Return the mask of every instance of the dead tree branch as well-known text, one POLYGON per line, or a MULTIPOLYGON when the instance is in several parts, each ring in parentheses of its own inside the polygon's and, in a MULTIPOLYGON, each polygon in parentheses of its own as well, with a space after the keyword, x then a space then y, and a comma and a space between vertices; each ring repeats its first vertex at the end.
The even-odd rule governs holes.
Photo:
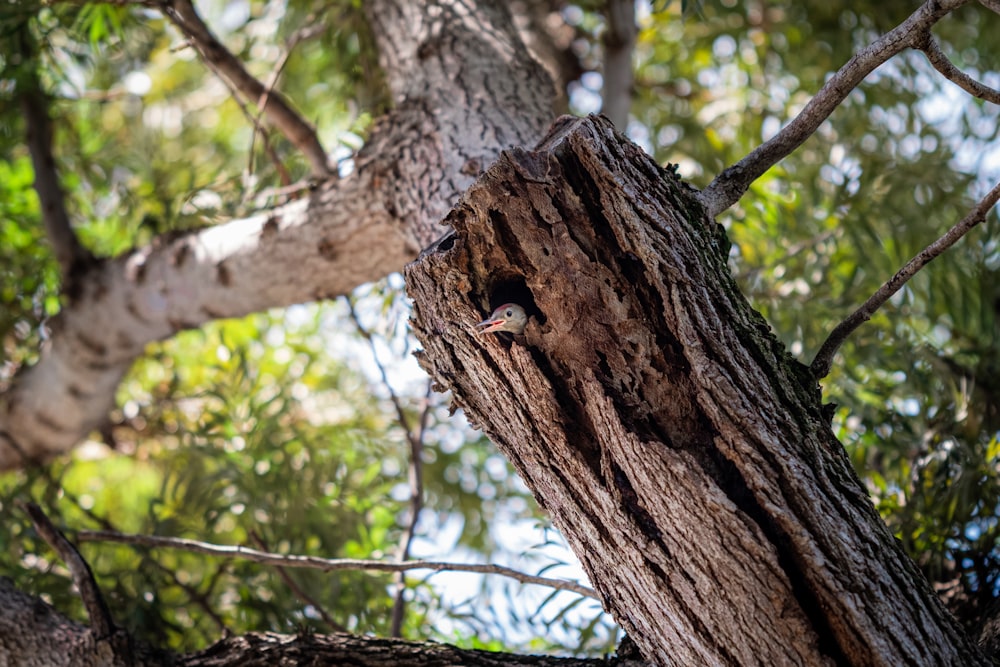
POLYGON ((737 202, 755 180, 805 142, 857 86, 874 70, 907 48, 919 48, 922 38, 937 21, 971 0, 928 0, 901 24, 860 51, 835 73, 795 118, 769 140, 759 146, 737 163, 725 169, 701 193, 699 197, 709 216, 714 218, 737 202))
POLYGON ((1000 182, 965 216, 943 235, 915 256, 873 294, 865 303, 834 328, 816 355, 809 368, 817 380, 825 377, 830 371, 835 353, 851 333, 866 321, 911 278, 931 261, 953 245, 973 228, 984 221, 987 214, 1000 198, 1000 182))
POLYGON ((450 219, 455 234, 406 267, 406 287, 414 304, 413 331, 423 347, 420 362, 510 460, 582 562, 604 605, 652 663, 663 664, 793 664, 814 665, 989 664, 934 595, 917 566, 905 555, 874 508, 823 412, 819 387, 787 353, 733 282, 724 238, 699 209, 686 186, 615 132, 607 119, 594 117, 559 123, 535 150, 509 150, 467 193, 450 219), (533 314, 521 339, 472 336, 458 322, 475 322, 499 299, 517 301, 533 314), (715 582, 708 596, 697 582, 715 582), (496 279, 515 274, 517 283, 496 279))
POLYGON ((76 535, 78 542, 111 542, 155 548, 168 548, 226 558, 237 558, 273 566, 317 569, 325 572, 347 570, 390 572, 403 572, 413 570, 451 571, 498 575, 510 578, 524 584, 535 584, 559 590, 567 590, 586 597, 596 598, 596 593, 592 589, 572 581, 531 575, 508 567, 491 564, 474 564, 419 560, 400 562, 354 559, 332 559, 313 556, 276 554, 238 545, 227 546, 180 538, 131 534, 103 530, 99 531, 81 530, 76 535))
POLYGON ((924 34, 924 39, 916 47, 924 53, 934 68, 946 78, 954 83, 973 96, 1000 105, 1000 91, 993 88, 973 78, 954 65, 947 57, 931 33, 927 30, 924 34))

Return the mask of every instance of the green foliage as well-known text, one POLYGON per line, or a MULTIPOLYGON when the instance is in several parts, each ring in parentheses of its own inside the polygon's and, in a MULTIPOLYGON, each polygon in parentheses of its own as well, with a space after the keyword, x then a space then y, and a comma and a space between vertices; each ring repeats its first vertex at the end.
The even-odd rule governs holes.
POLYGON ((104 4, 90 4, 82 7, 76 18, 76 30, 87 35, 91 47, 98 48, 110 40, 121 41, 125 36, 123 22, 131 15, 125 6, 120 7, 104 4))
MULTIPOLYGON (((0 541, 0 570, 85 621, 68 585, 64 568, 50 557, 16 503, 29 498, 41 503, 56 521, 74 530, 90 528, 187 538, 226 545, 241 544, 285 553, 364 559, 394 556, 405 524, 407 447, 394 412, 376 385, 323 350, 332 343, 358 348, 362 341, 328 336, 324 326, 331 309, 314 307, 214 324, 163 343, 136 365, 120 389, 122 407, 108 436, 117 452, 95 442, 84 445, 70 461, 0 479, 0 518, 8 529, 0 541)), ((213 642, 225 628, 238 633, 253 629, 330 631, 316 609, 325 609, 338 625, 357 632, 388 633, 393 590, 390 575, 352 571, 325 573, 314 570, 290 570, 289 575, 310 597, 304 600, 273 568, 168 550, 120 546, 97 542, 82 547, 118 619, 139 636, 160 645, 189 650, 213 642)), ((508 524, 537 513, 529 495, 485 439, 446 425, 447 411, 433 405, 424 441, 426 508, 418 534, 433 538, 437 516, 461 529, 453 547, 475 559, 505 557, 489 527, 496 521, 508 524)), ((467 605, 482 606, 493 585, 454 602, 441 597, 441 589, 415 574, 409 578, 412 600, 404 631, 412 637, 437 636, 442 623, 465 625, 467 605)), ((511 619, 504 614, 470 629, 469 645, 479 643, 477 637, 502 636, 511 619)), ((409 424, 417 424, 416 397, 402 398, 409 424)), ((371 308, 378 292, 363 301, 371 308)), ((591 611, 593 625, 604 617, 591 611)))
POLYGON ((58 269, 44 242, 44 233, 37 223, 38 204, 32 188, 33 174, 29 158, 23 156, 16 160, 0 162, 0 335, 4 344, 0 348, 0 365, 6 363, 16 367, 34 358, 41 340, 39 328, 44 319, 58 311, 58 269))

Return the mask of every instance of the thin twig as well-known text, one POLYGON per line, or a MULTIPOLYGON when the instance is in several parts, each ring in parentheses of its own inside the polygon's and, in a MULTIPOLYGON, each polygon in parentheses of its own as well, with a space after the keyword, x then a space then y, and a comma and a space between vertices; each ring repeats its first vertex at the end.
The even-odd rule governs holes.
MULTIPOLYGON (((259 135, 262 141, 265 154, 266 154, 278 173, 282 185, 287 185, 291 183, 291 176, 270 142, 269 134, 266 128, 262 126, 259 115, 253 114, 248 107, 242 92, 217 68, 215 63, 205 58, 205 64, 220 80, 229 90, 233 100, 249 123, 253 126, 254 130, 251 136, 251 142, 248 154, 249 167, 247 172, 253 174, 253 158, 255 139, 259 135)), ((246 195, 250 194, 249 188, 246 195)))
POLYGON ((865 303, 843 321, 832 331, 816 355, 810 366, 812 373, 817 380, 826 376, 830 371, 835 353, 847 338, 862 324, 870 319, 873 314, 911 278, 927 264, 954 244, 973 228, 984 221, 987 214, 1000 198, 1000 182, 965 216, 943 235, 916 255, 902 268, 876 291, 865 303))
POLYGON ((970 94, 976 97, 1000 105, 1000 91, 993 88, 973 78, 954 65, 947 57, 941 49, 929 30, 925 32, 924 39, 917 47, 925 54, 932 65, 938 72, 970 94))
POLYGON ((317 178, 328 178, 334 173, 329 165, 327 157, 315 131, 298 113, 294 111, 282 95, 274 91, 268 92, 264 85, 247 71, 239 60, 219 42, 198 14, 189 0, 162 0, 159 6, 165 15, 186 35, 205 60, 213 64, 215 70, 219 72, 250 100, 267 100, 261 112, 305 155, 310 164, 313 176, 317 178))
MULTIPOLYGON (((254 128, 259 132, 265 144, 265 149, 273 162, 278 164, 282 184, 286 186, 291 183, 291 178, 283 164, 277 161, 277 157, 269 143, 267 134, 260 125, 260 114, 264 113, 269 98, 276 86, 279 78, 284 69, 293 50, 300 43, 322 33, 326 26, 321 23, 317 23, 315 14, 310 14, 306 20, 309 25, 296 31, 286 42, 286 47, 272 70, 264 89, 264 93, 256 102, 258 113, 253 119, 254 128)), ((248 172, 253 174, 253 151, 257 133, 255 132, 251 137, 248 172)))
POLYGON ((534 584, 560 590, 571 591, 583 596, 599 599, 595 591, 573 581, 536 576, 503 566, 491 564, 474 564, 419 560, 400 562, 354 559, 333 559, 301 555, 284 555, 261 551, 240 545, 218 545, 189 539, 120 533, 116 531, 98 531, 82 530, 75 533, 78 542, 110 542, 136 545, 145 547, 174 549, 226 558, 238 558, 267 565, 316 569, 326 572, 350 570, 389 572, 400 572, 414 570, 469 572, 504 576, 525 584, 534 584))
MULTIPOLYGON (((397 561, 408 561, 423 505, 424 495, 422 450, 431 408, 430 397, 433 383, 429 380, 425 394, 424 405, 420 418, 416 437, 412 439, 408 467, 408 481, 410 489, 409 519, 397 553, 397 561)), ((399 572, 396 577, 396 591, 391 621, 391 637, 401 637, 402 626, 405 610, 405 600, 406 580, 405 573, 399 572)), ((373 355, 376 349, 372 346, 373 355)))
POLYGON ((416 443, 416 435, 407 427, 408 419, 401 401, 392 390, 389 382, 387 370, 374 353, 375 349, 372 334, 360 323, 353 301, 350 297, 343 297, 348 307, 350 316, 358 331, 372 347, 374 359, 383 383, 389 390, 390 399, 397 414, 398 420, 412 448, 416 443))
POLYGON ((91 253, 82 246, 72 227, 65 203, 65 197, 60 185, 52 148, 52 127, 47 101, 40 87, 40 83, 30 67, 31 72, 20 95, 21 106, 26 126, 26 141, 31 158, 34 172, 34 187, 39 199, 42 218, 47 235, 65 280, 72 282, 78 269, 93 261, 91 253))
POLYGON ((805 142, 868 74, 908 47, 915 48, 931 26, 955 9, 972 0, 928 0, 901 24, 860 51, 835 73, 795 118, 769 140, 759 146, 737 163, 725 169, 698 195, 707 213, 712 219, 737 202, 755 180, 805 142))
POLYGON ((254 198, 254 205, 258 208, 263 208, 276 203, 272 199, 277 200, 277 203, 283 203, 291 199, 296 199, 300 197, 302 193, 311 190, 316 186, 315 182, 311 180, 301 181, 280 187, 266 188, 255 193, 254 198))
POLYGON ((224 571, 224 566, 217 570, 206 592, 199 591, 193 584, 183 582, 178 575, 177 571, 171 569, 154 558, 144 558, 143 563, 154 568, 166 577, 172 585, 176 586, 186 594, 189 600, 198 606, 215 624, 219 630, 224 633, 231 632, 225 621, 213 607, 209 598, 210 593, 219 577, 224 571))
MULTIPOLYGON (((410 454, 408 468, 408 478, 410 490, 409 517, 397 554, 397 561, 407 561, 423 504, 422 450, 427 421, 431 403, 426 399, 417 432, 412 429, 401 401, 390 384, 387 370, 379 358, 372 333, 361 323, 351 298, 345 297, 351 318, 356 328, 369 345, 375 363, 397 414, 398 423, 403 430, 410 447, 410 454)), ((395 578, 396 590, 392 615, 390 637, 400 637, 405 610, 405 600, 404 595, 406 587, 405 572, 399 572, 395 578)), ((428 400, 431 389, 429 383, 427 393, 428 400)))
MULTIPOLYGON (((175 585, 186 593, 192 601, 198 605, 216 624, 223 631, 229 631, 225 622, 211 606, 206 596, 200 592, 191 585, 181 581, 175 571, 171 570, 157 561, 151 559, 150 563, 155 567, 175 585)), ((53 477, 47 467, 39 467, 39 472, 50 488, 57 489, 63 498, 73 504, 75 508, 104 529, 115 532, 116 526, 105 517, 99 515, 90 508, 84 506, 73 492, 67 489, 57 480, 53 477)))
POLYGON ((28 514, 37 532, 58 555, 68 568, 89 617, 92 630, 96 638, 101 640, 110 638, 117 629, 107 605, 99 589, 89 566, 79 552, 51 522, 38 505, 31 502, 21 504, 22 509, 28 514))
MULTIPOLYGON (((258 108, 263 109, 266 105, 269 97, 276 86, 279 78, 293 51, 301 43, 313 39, 324 32, 327 26, 318 20, 318 15, 310 13, 306 18, 307 25, 295 31, 285 42, 285 48, 272 70, 265 87, 265 92, 257 102, 258 108)), ((326 6, 320 12, 324 11, 330 7, 326 6)))
MULTIPOLYGON (((286 568, 278 566, 276 569, 279 575, 289 588, 302 600, 316 610, 327 625, 332 631, 339 632, 348 632, 347 628, 335 621, 320 603, 301 587, 288 572, 286 568)), ((267 551, 268 548, 262 537, 254 531, 250 531, 249 536, 254 543, 262 550, 267 551)))

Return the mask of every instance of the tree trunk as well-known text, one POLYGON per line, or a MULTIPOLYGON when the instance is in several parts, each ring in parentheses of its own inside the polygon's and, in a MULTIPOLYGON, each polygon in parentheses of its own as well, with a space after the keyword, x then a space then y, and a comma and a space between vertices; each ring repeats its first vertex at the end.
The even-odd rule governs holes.
POLYGON ((473 187, 447 219, 455 230, 407 268, 407 288, 415 303, 414 330, 424 346, 422 364, 508 456, 581 559, 604 603, 651 661, 678 665, 971 665, 988 663, 947 613, 874 510, 825 418, 816 381, 786 352, 738 289, 727 268, 728 246, 723 230, 706 216, 688 187, 615 132, 607 120, 594 118, 559 122, 536 151, 510 150, 473 187), (533 317, 523 335, 470 335, 469 325, 508 300, 522 304, 533 317))

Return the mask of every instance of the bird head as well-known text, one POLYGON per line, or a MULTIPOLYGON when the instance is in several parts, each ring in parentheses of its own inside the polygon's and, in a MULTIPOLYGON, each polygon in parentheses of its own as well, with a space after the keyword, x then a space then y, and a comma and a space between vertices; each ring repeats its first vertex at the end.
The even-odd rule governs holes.
POLYGON ((523 308, 517 304, 507 303, 495 309, 489 318, 475 325, 477 335, 485 333, 505 331, 517 334, 523 333, 528 318, 523 308))

